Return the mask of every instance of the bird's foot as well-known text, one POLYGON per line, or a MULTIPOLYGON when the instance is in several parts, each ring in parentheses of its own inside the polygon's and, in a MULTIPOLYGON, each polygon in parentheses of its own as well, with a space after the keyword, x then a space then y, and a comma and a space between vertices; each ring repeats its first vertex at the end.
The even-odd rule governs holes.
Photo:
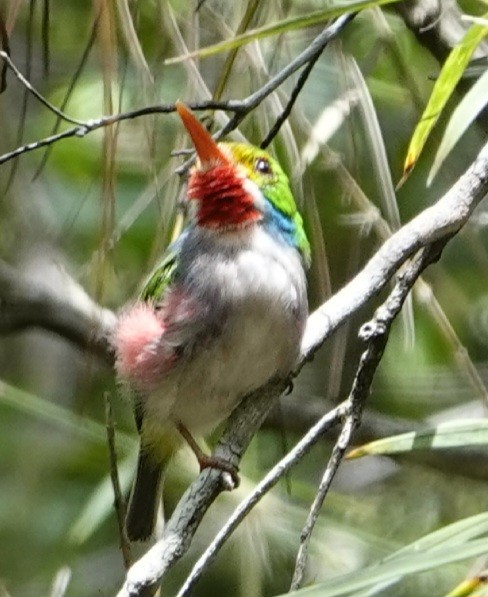
POLYGON ((200 466, 200 471, 202 471, 206 468, 213 468, 228 473, 231 477, 234 487, 237 488, 240 483, 240 479, 237 467, 221 457, 206 454, 200 447, 186 426, 179 422, 177 424, 177 429, 194 453, 200 466))
POLYGON ((235 489, 240 485, 240 478, 238 472, 238 467, 237 467, 224 459, 217 456, 209 455, 201 452, 200 456, 197 456, 198 461, 200 466, 200 471, 202 471, 206 468, 213 468, 228 473, 231 477, 235 489))

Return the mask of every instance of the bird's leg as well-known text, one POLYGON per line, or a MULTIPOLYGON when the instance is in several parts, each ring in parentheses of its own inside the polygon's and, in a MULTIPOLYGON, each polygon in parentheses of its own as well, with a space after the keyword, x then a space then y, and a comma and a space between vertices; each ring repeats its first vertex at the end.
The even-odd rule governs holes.
POLYGON ((232 478, 233 482, 236 488, 240 483, 240 479, 238 473, 238 468, 224 459, 219 457, 206 454, 200 447, 186 426, 181 421, 177 421, 176 426, 179 432, 195 455, 200 466, 200 471, 206 468, 214 468, 230 474, 232 478))

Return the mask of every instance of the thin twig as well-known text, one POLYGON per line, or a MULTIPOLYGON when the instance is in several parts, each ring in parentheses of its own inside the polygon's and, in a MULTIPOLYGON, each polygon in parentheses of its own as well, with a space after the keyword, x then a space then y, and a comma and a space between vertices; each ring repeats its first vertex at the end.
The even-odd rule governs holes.
MULTIPOLYGON (((94 43, 97 31, 99 19, 99 15, 97 15, 91 28, 90 35, 79 62, 71 79, 67 90, 60 106, 60 111, 64 114, 65 109, 74 90, 76 84, 82 72, 94 43)), ((49 158, 50 152, 53 148, 51 144, 47 148, 43 155, 39 165, 33 177, 33 181, 39 176, 49 158)), ((56 134, 63 119, 59 115, 52 129, 52 135, 56 134)))
POLYGON ((300 536, 300 545, 298 553, 290 591, 296 590, 300 587, 308 558, 308 550, 311 537, 314 528, 324 501, 337 470, 349 445, 354 427, 354 418, 352 415, 352 401, 347 401, 348 411, 339 436, 335 444, 315 498, 313 502, 305 525, 300 536))
MULTIPOLYGON (((260 145, 263 149, 267 147, 278 133, 281 127, 288 118, 299 95, 316 63, 325 47, 325 44, 323 48, 317 49, 316 53, 310 57, 308 62, 303 70, 300 74, 296 83, 290 95, 290 97, 284 109, 260 145)), ((341 29, 349 22, 354 19, 357 13, 347 13, 344 17, 341 29)))
MULTIPOLYGON (((210 100, 188 104, 192 110, 223 110, 234 113, 229 121, 214 137, 219 140, 235 129, 245 117, 253 110, 269 95, 296 71, 321 53, 331 39, 338 35, 352 18, 350 14, 345 14, 340 17, 320 33, 305 50, 267 82, 264 86, 243 100, 218 101, 210 100)), ((20 155, 57 142, 62 139, 73 137, 83 137, 97 129, 116 123, 150 114, 176 112, 175 104, 164 104, 147 107, 119 114, 114 114, 83 122, 69 117, 47 101, 21 74, 5 52, 1 51, 0 57, 4 58, 21 82, 49 109, 62 118, 77 125, 56 135, 52 135, 31 143, 26 144, 0 156, 0 165, 20 155)), ((188 168, 190 162, 185 164, 178 169, 180 173, 188 168)))
MULTIPOLYGON (((220 140, 237 128, 244 118, 253 110, 269 95, 302 66, 312 61, 312 66, 330 41, 339 34, 352 18, 351 14, 347 13, 338 18, 318 35, 305 50, 274 76, 270 78, 268 82, 255 92, 243 100, 229 100, 226 110, 234 112, 233 116, 223 128, 214 135, 215 140, 220 140)), ((190 158, 175 171, 181 175, 188 169, 193 162, 193 158, 190 158)), ((0 155, 0 164, 2 163, 0 155)))
MULTIPOLYGON (((156 114, 167 114, 175 112, 176 108, 174 104, 160 104, 119 114, 103 116, 99 118, 84 122, 80 122, 80 124, 57 134, 49 136, 17 148, 0 156, 0 165, 24 153, 32 151, 52 144, 62 139, 74 137, 83 137, 92 132, 98 129, 115 123, 140 117, 145 115, 156 114)), ((194 110, 218 109, 229 110, 228 102, 214 102, 209 100, 205 102, 200 102, 190 103, 189 107, 194 110)), ((235 107, 235 111, 239 111, 239 107, 235 107)), ((0 52, 0 57, 4 55, 0 52)))
MULTIPOLYGON (((341 32, 351 19, 351 14, 347 13, 338 18, 324 29, 310 44, 305 50, 274 76, 262 87, 242 101, 243 108, 248 111, 260 104, 263 100, 296 71, 316 56, 317 52, 322 52, 326 45, 341 32)), ((230 102, 232 106, 236 102, 230 102)))
POLYGON ((300 74, 287 102, 286 106, 276 120, 274 124, 260 144, 260 147, 264 149, 270 144, 279 131, 281 127, 288 118, 299 95, 309 76, 321 54, 317 53, 314 57, 312 57, 300 74))
POLYGON ((111 400, 109 392, 105 392, 104 396, 105 402, 105 409, 106 427, 109 456, 110 475, 114 493, 114 506, 116 514, 120 540, 120 546, 126 570, 128 570, 132 564, 132 558, 130 544, 125 527, 125 523, 126 509, 120 485, 117 463, 117 458, 115 442, 115 427, 112 412, 111 400))
POLYGON ((25 88, 40 101, 43 105, 60 118, 73 124, 79 125, 83 125, 84 123, 67 115, 60 110, 46 99, 40 92, 35 89, 28 79, 20 72, 11 59, 8 53, 3 50, 0 51, 0 56, 5 62, 25 88))
POLYGON ((50 49, 50 41, 49 37, 50 23, 50 0, 44 0, 43 6, 42 17, 42 50, 43 72, 45 78, 49 75, 50 49))
POLYGON ((290 591, 298 590, 302 584, 308 557, 308 553, 311 537, 330 486, 348 447, 354 430, 360 423, 365 401, 369 395, 373 379, 384 352, 392 324, 402 307, 415 282, 427 266, 438 257, 446 241, 445 239, 434 245, 421 250, 409 265, 404 273, 400 275, 393 290, 385 302, 376 311, 372 320, 361 327, 359 334, 360 338, 368 342, 368 346, 361 356, 358 368, 347 403, 349 407, 338 439, 335 444, 300 537, 300 543, 291 585, 290 591))
POLYGON ((285 457, 280 460, 266 475, 255 488, 251 494, 240 503, 204 553, 197 562, 176 597, 186 597, 197 581, 215 558, 223 545, 244 518, 277 482, 300 460, 304 457, 323 435, 327 431, 339 423, 347 413, 348 406, 345 402, 323 416, 304 436, 285 457))

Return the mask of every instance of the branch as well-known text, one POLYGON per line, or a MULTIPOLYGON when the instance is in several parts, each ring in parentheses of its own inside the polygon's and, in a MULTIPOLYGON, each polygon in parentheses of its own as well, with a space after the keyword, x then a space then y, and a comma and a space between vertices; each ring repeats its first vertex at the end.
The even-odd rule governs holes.
POLYGON ((360 338, 368 342, 368 346, 361 356, 358 368, 347 403, 347 411, 340 434, 335 444, 300 537, 300 544, 290 591, 297 590, 302 584, 308 557, 308 551, 312 534, 326 496, 329 491, 332 481, 349 446, 354 429, 360 424, 365 403, 370 391, 375 374, 384 352, 392 325, 414 284, 424 270, 432 261, 437 259, 447 239, 420 251, 419 255, 398 278, 396 285, 384 304, 376 311, 372 320, 361 327, 359 334, 360 338))
MULTIPOLYGON (((132 566, 127 575, 125 582, 117 597, 144 597, 153 595, 167 570, 182 557, 189 547, 192 539, 204 515, 217 496, 227 487, 223 480, 221 472, 215 469, 205 469, 186 491, 180 500, 172 516, 165 526, 162 538, 139 560, 132 566)), ((231 415, 225 430, 213 453, 218 457, 224 458, 232 464, 237 465, 267 413, 273 404, 277 395, 286 389, 288 381, 275 379, 269 382, 258 392, 254 392, 243 401, 231 415)))
MULTIPOLYGON (((234 113, 234 117, 214 136, 219 140, 235 129, 246 116, 258 106, 267 97, 302 66, 308 63, 313 65, 331 39, 337 36, 353 18, 354 14, 345 14, 338 18, 321 32, 305 50, 274 76, 261 88, 242 100, 217 101, 211 100, 187 104, 193 110, 224 110, 234 113)), ((110 115, 84 122, 76 120, 68 116, 49 103, 22 75, 5 51, 0 50, 0 56, 28 90, 49 109, 61 118, 78 124, 64 131, 22 146, 0 156, 0 165, 20 155, 55 143, 62 139, 74 137, 83 137, 98 129, 112 124, 146 115, 160 113, 168 114, 176 111, 175 104, 161 104, 118 114, 110 115)), ((281 121, 278 126, 273 128, 273 136, 278 132, 281 121)), ((306 77, 300 80, 300 85, 304 84, 306 77)), ((184 165, 178 171, 182 171, 189 166, 184 165)), ((292 97, 290 109, 296 98, 292 97)))
MULTIPOLYGON (((308 557, 308 551, 312 534, 326 496, 330 488, 333 479, 345 454, 350 442, 355 425, 355 420, 353 414, 353 405, 354 397, 350 397, 347 403, 347 411, 343 425, 339 436, 334 446, 316 495, 308 515, 306 523, 300 536, 300 545, 297 557, 291 585, 289 591, 294 591, 301 587, 308 557)), ((360 398, 364 401, 369 393, 369 385, 366 394, 360 398)))
MULTIPOLYGON (((473 164, 445 196, 433 206, 425 210, 387 240, 361 272, 339 292, 309 317, 296 370, 297 372, 337 327, 381 290, 407 259, 422 248, 441 240, 447 241, 461 228, 488 190, 488 143, 481 151, 473 164)), ((194 534, 205 512, 221 490, 221 475, 218 470, 203 471, 182 497, 161 538, 129 571, 118 597, 131 597, 152 595, 160 583, 165 573, 187 550, 194 534)), ((215 454, 237 465, 251 438, 274 403, 276 398, 286 388, 286 380, 273 380, 246 398, 231 415, 225 431, 215 450, 215 454)))
POLYGON ((302 343, 301 352, 297 369, 301 369, 305 361, 310 359, 327 338, 351 315, 381 291, 394 274, 405 261, 420 249, 442 238, 455 235, 467 221, 475 208, 487 192, 488 182, 488 142, 480 152, 474 162, 447 193, 435 204, 418 215, 389 238, 356 276, 309 317, 302 343))
POLYGON ((110 393, 106 392, 104 396, 105 400, 105 413, 107 440, 109 456, 109 463, 110 475, 114 496, 114 507, 116 515, 120 541, 120 546, 125 568, 129 569, 133 561, 132 557, 130 544, 125 527, 126 507, 121 488, 117 464, 117 456, 115 438, 115 424, 113 418, 111 399, 110 393))
POLYGON ((201 576, 204 571, 214 559, 220 549, 233 532, 251 510, 282 477, 300 460, 306 455, 309 451, 322 437, 324 433, 338 424, 348 412, 349 406, 347 400, 323 416, 282 460, 271 469, 246 499, 242 501, 216 536, 205 552, 197 562, 176 597, 184 597, 188 595, 190 590, 201 576))
POLYGON ((113 356, 109 341, 116 317, 110 310, 102 308, 92 300, 78 284, 62 269, 55 267, 55 279, 50 281, 44 270, 42 278, 27 275, 0 260, 0 333, 4 334, 32 327, 38 327, 55 333, 71 341, 82 348, 92 351, 108 364, 113 366, 113 356))
MULTIPOLYGON (((331 410, 337 405, 332 400, 311 396, 295 391, 290 395, 280 397, 279 404, 274 407, 262 425, 269 429, 290 432, 301 435, 311 428, 325 413, 331 410)), ((447 473, 484 481, 488 480, 488 471, 485 464, 486 452, 483 447, 460 448, 451 448, 448 453, 438 450, 418 451, 415 455, 416 463, 447 473)), ((401 418, 387 415, 370 407, 362 414, 361 427, 354 433, 355 444, 361 444, 395 435, 410 432, 419 432, 438 423, 438 419, 428 419, 422 422, 415 419, 401 418)), ((483 410, 479 401, 474 401, 466 405, 466 412, 461 416, 483 416, 483 410)), ((404 461, 410 456, 400 454, 389 456, 395 460, 404 461)), ((456 382, 453 375, 452 391, 455 392, 456 382)), ((449 416, 449 411, 445 411, 445 416, 449 416)))
POLYGON ((2 50, 0 52, 0 56, 5 62, 25 88, 27 90, 39 100, 43 105, 60 118, 74 124, 82 126, 85 124, 81 121, 70 117, 64 113, 51 103, 38 91, 33 86, 26 77, 25 78, 15 65, 7 52, 2 50))
MULTIPOLYGON (((487 190, 488 182, 488 144, 483 149, 473 164, 444 197, 420 214, 386 241, 361 272, 341 290, 309 317, 297 366, 297 372, 328 337, 348 318, 384 287, 406 259, 422 247, 455 234, 464 224, 487 190)), ((51 286, 42 280, 33 281, 0 261, 0 331, 7 332, 35 325, 53 331, 81 345, 91 347, 108 361, 112 360, 108 344, 108 338, 115 320, 114 314, 97 306, 69 276, 64 275, 65 283, 51 286)), ((147 595, 158 584, 168 568, 184 554, 198 525, 207 509, 223 488, 219 471, 205 471, 188 489, 168 525, 161 541, 131 568, 120 595, 147 595)), ((239 406, 229 421, 229 425, 216 450, 218 455, 236 464, 277 397, 286 387, 286 380, 273 380, 265 388, 255 392, 239 406)))
POLYGON ((282 126, 289 116, 297 99, 309 76, 321 54, 317 53, 314 57, 311 58, 302 71, 290 95, 290 97, 285 107, 266 136, 260 144, 261 148, 266 149, 270 144, 279 131, 282 126))

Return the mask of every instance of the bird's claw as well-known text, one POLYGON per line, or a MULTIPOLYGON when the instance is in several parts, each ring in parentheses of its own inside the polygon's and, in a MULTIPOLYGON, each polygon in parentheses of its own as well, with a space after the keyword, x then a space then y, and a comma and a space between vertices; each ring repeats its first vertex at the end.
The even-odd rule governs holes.
POLYGON ((203 453, 198 457, 198 461, 200 466, 200 471, 202 471, 206 468, 212 468, 228 473, 231 477, 235 489, 240 485, 240 478, 238 472, 239 471, 238 467, 232 464, 226 460, 217 456, 209 455, 203 453))
POLYGON ((189 446, 194 453, 200 466, 201 473, 206 468, 213 468, 228 473, 231 477, 234 487, 232 488, 237 488, 241 482, 238 473, 238 467, 232 464, 223 458, 216 456, 208 455, 203 451, 195 440, 190 432, 184 424, 179 421, 176 424, 178 430, 189 446))

